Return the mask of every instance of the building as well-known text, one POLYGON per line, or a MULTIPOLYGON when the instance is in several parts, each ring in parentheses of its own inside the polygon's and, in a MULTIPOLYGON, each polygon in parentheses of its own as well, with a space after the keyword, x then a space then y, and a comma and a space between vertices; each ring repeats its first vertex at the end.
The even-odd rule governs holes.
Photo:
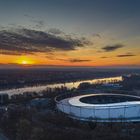
POLYGON ((113 121, 111 122, 118 122, 122 121, 129 122, 140 121, 140 97, 128 95, 118 94, 103 93, 101 94, 89 94, 71 97, 63 96, 56 97, 56 102, 58 110, 66 114, 70 117, 80 120, 87 121, 107 122, 113 121))

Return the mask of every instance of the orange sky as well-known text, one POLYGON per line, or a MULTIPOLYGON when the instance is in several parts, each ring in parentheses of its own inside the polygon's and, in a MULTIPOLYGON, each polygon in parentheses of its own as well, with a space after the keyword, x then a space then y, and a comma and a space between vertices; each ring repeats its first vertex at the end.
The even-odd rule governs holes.
POLYGON ((33 55, 0 55, 0 63, 3 64, 8 64, 31 65, 48 65, 73 66, 113 66, 122 65, 126 66, 133 65, 138 65, 140 64, 139 59, 140 61, 140 56, 126 57, 121 57, 123 58, 116 57, 117 54, 120 54, 120 52, 118 53, 117 52, 105 53, 98 54, 95 50, 95 52, 90 50, 91 51, 90 55, 88 50, 78 50, 78 51, 63 53, 65 52, 60 53, 56 53, 53 55, 47 55, 43 53, 37 53, 33 55), (79 61, 78 63, 78 60, 82 60, 84 61, 79 61), (76 62, 73 60, 77 60, 76 62))
MULTIPOLYGON (((117 38, 112 39, 110 35, 103 33, 102 32, 103 37, 102 38, 96 35, 94 36, 86 36, 86 39, 91 43, 87 44, 83 44, 83 46, 79 47, 75 47, 74 49, 68 50, 62 49, 64 50, 53 50, 49 53, 46 49, 42 52, 25 52, 27 53, 20 52, 21 50, 15 52, 15 51, 1 49, 0 60, 0 64, 11 64, 16 65, 14 64, 23 65, 52 65, 57 66, 55 65, 62 66, 139 66, 140 64, 140 47, 139 49, 140 41, 140 37, 138 36, 132 38, 126 39, 117 38), (110 49, 111 46, 111 51, 110 49)), ((39 45, 41 46, 35 46, 35 49, 38 48, 44 49, 44 46, 39 45)), ((28 48, 33 48, 33 46, 28 46, 28 48)), ((29 29, 28 31, 32 32, 33 31, 29 29)), ((71 36, 75 39, 76 37, 71 36)), ((14 46, 10 46, 11 48, 14 46)), ((67 40, 70 41, 72 40, 67 40)))
POLYGON ((2 1, 0 5, 0 65, 4 64, 7 65, 37 65, 74 66, 140 66, 140 34, 139 30, 140 20, 140 0, 133 0, 133 2, 129 0, 125 1, 121 0, 110 0, 106 3, 105 0, 61 0, 61 3, 57 0, 41 0, 43 2, 31 0, 29 1, 25 0, 21 1, 17 0, 12 1, 2 1))

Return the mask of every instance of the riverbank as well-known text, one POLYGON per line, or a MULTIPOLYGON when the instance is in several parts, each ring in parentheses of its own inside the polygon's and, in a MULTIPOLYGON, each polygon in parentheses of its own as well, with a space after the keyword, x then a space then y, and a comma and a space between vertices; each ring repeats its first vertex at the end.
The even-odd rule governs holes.
POLYGON ((47 85, 50 84, 55 84, 72 82, 76 82, 85 80, 89 80, 93 79, 102 78, 113 77, 123 75, 131 74, 136 73, 140 73, 140 70, 138 69, 115 69, 111 68, 105 69, 105 68, 100 69, 90 68, 62 68, 60 69, 13 69, 11 70, 7 69, 1 70, 0 68, 0 90, 4 90, 20 88, 26 87, 41 86, 47 85))
POLYGON ((37 92, 37 93, 42 91, 45 90, 47 89, 45 88, 50 88, 54 89, 56 88, 67 87, 68 89, 77 88, 81 82, 82 83, 86 82, 93 83, 104 83, 115 82, 122 81, 122 77, 120 76, 115 77, 101 78, 100 78, 88 80, 83 80, 75 82, 60 83, 58 84, 49 84, 41 86, 36 86, 26 87, 13 89, 3 90, 0 91, 0 95, 1 93, 5 93, 9 95, 19 94, 23 94, 25 92, 37 92))

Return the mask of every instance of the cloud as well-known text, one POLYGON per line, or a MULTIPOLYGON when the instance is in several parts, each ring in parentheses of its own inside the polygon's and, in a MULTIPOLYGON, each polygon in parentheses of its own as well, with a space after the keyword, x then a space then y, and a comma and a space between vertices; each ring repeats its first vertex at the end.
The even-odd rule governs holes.
POLYGON ((34 28, 40 29, 44 27, 45 27, 45 23, 44 20, 41 20, 35 17, 28 14, 24 14, 24 18, 25 17, 29 19, 31 19, 29 20, 35 24, 34 28))
POLYGON ((25 17, 29 18, 34 19, 34 16, 32 16, 28 14, 24 14, 25 17))
POLYGON ((109 58, 105 56, 101 56, 103 57, 99 57, 104 59, 105 58, 109 58))
POLYGON ((37 52, 41 52, 45 53, 47 52, 64 51, 68 51, 75 50, 86 45, 90 43, 89 41, 85 39, 68 36, 58 36, 54 34, 49 34, 51 33, 41 31, 22 28, 23 29, 5 30, 1 30, 0 33, 0 48, 3 54, 5 53, 6 54, 8 53, 12 55, 12 53, 15 54, 22 54, 20 53, 29 54, 33 54, 37 52))
POLYGON ((102 36, 100 34, 96 33, 92 35, 93 37, 102 38, 102 36))
POLYGON ((84 59, 71 59, 67 61, 75 63, 80 62, 90 62, 92 60, 84 59))
POLYGON ((116 56, 118 57, 132 57, 137 55, 130 53, 125 53, 127 54, 122 54, 116 56))
POLYGON ((35 27, 39 29, 43 28, 45 25, 44 21, 42 20, 35 20, 33 21, 37 23, 36 24, 35 27))
POLYGON ((105 52, 109 52, 114 51, 123 47, 125 46, 121 44, 116 44, 114 45, 109 45, 102 48, 105 52))
POLYGON ((48 32, 56 35, 58 34, 62 34, 65 33, 60 30, 56 28, 50 28, 48 31, 48 32))
MULTIPOLYGON (((51 58, 51 60, 57 60, 62 61, 75 63, 82 62, 89 62, 93 60, 86 59, 82 59, 68 58, 69 59, 56 58, 52 57, 54 58, 51 58)), ((46 57, 49 58, 50 60, 50 57, 46 57)))
MULTIPOLYGON (((27 54, 22 52, 21 53, 18 51, 9 51, 0 49, 0 54, 3 55, 20 55, 27 54)), ((31 52, 30 54, 32 54, 31 52)), ((1 48, 1 47, 0 46, 0 48, 1 48)))

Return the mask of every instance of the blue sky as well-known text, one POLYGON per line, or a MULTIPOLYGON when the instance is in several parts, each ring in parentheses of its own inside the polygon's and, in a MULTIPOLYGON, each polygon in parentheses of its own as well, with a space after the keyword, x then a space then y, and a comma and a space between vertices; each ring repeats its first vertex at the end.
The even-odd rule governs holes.
MULTIPOLYGON (((87 34, 97 32, 102 32, 107 29, 109 30, 109 27, 117 26, 117 24, 120 24, 128 20, 132 20, 131 23, 127 22, 128 23, 124 23, 129 27, 138 29, 138 25, 140 24, 140 10, 139 5, 140 7, 140 1, 138 0, 2 0, 0 5, 0 9, 1 25, 7 25, 13 24, 18 25, 26 25, 28 26, 34 23, 31 20, 31 18, 34 18, 34 20, 43 20, 47 28, 60 28, 63 30, 70 32, 87 33, 87 34), (28 15, 30 17, 28 17, 24 15, 28 15), (134 25, 136 24, 137 26, 134 25)), ((137 32, 138 30, 133 29, 137 32)))

